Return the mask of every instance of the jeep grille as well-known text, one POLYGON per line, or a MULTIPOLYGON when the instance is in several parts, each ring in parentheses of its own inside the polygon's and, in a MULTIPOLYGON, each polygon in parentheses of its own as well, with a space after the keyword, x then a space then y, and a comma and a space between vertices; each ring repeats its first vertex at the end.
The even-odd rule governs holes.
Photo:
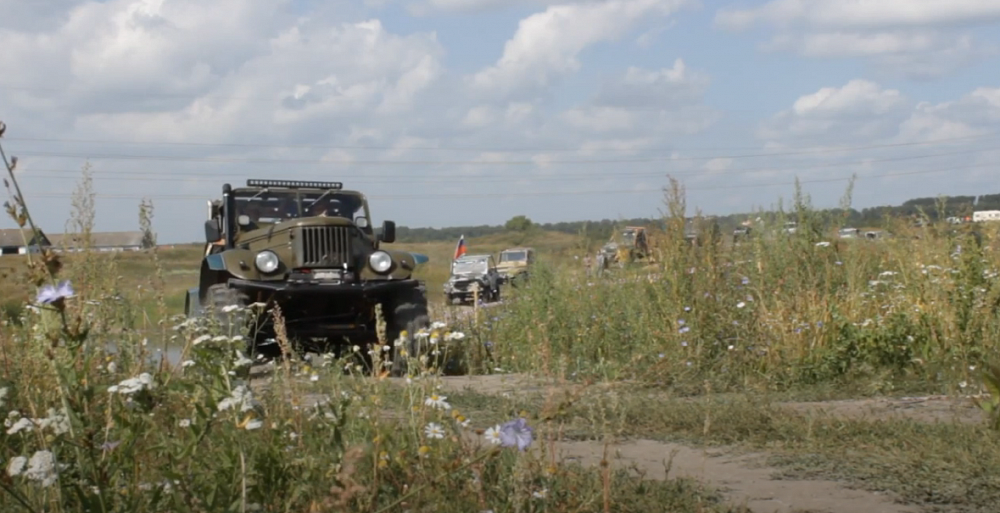
POLYGON ((351 252, 351 229, 347 227, 336 226, 328 227, 301 227, 296 247, 297 267, 342 267, 345 263, 349 263, 351 252))

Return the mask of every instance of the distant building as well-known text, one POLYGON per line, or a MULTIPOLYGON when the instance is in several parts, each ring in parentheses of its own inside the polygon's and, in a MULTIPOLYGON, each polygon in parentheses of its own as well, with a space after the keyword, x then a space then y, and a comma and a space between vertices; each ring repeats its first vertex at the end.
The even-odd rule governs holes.
POLYGON ((7 255, 37 253, 40 252, 40 248, 49 244, 47 237, 39 230, 38 236, 29 229, 0 229, 0 255, 7 255))
MULTIPOLYGON (((90 248, 95 251, 107 252, 118 251, 137 251, 145 249, 143 231, 129 231, 127 232, 91 232, 90 237, 90 248)), ((54 234, 47 237, 54 251, 80 251, 84 245, 80 234, 54 234)))
POLYGON ((987 210, 985 211, 980 211, 974 212, 972 218, 973 222, 1000 221, 1000 210, 987 210))

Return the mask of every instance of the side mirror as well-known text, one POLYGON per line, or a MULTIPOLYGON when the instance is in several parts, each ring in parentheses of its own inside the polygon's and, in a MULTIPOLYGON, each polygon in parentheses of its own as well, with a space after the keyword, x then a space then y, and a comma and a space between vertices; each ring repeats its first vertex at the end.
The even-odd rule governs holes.
POLYGON ((383 223, 381 232, 379 236, 380 242, 390 243, 394 242, 396 237, 395 230, 396 226, 394 221, 390 221, 386 220, 383 223))
POLYGON ((206 242, 210 243, 214 243, 222 238, 222 232, 217 219, 210 219, 206 221, 204 226, 206 242))

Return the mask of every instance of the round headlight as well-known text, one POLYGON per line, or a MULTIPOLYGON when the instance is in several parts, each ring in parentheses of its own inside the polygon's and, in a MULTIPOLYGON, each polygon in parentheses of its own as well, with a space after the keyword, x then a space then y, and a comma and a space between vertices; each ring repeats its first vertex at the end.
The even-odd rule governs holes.
POLYGON ((383 251, 376 251, 369 256, 369 263, 373 270, 379 273, 383 273, 388 271, 391 268, 392 262, 391 256, 387 253, 383 251))
POLYGON ((260 271, 264 273, 270 273, 276 271, 279 265, 279 260, 277 256, 274 252, 267 250, 258 253, 255 258, 255 264, 260 271))

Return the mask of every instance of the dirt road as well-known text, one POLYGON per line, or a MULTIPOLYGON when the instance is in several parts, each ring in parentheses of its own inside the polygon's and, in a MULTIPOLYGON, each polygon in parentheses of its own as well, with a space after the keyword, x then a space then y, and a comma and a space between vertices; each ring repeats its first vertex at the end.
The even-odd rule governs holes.
MULTIPOLYGON (((916 506, 897 503, 892 494, 851 489, 841 482, 826 480, 799 480, 778 478, 779 469, 765 465, 767 453, 747 453, 728 448, 704 450, 680 444, 641 439, 616 443, 609 446, 608 455, 609 463, 620 468, 635 467, 651 479, 686 477, 693 478, 721 492, 730 504, 746 507, 756 513, 916 513, 924 510, 916 506)), ((843 417, 873 419, 906 418, 923 422, 951 421, 982 422, 982 413, 968 402, 953 398, 932 396, 896 399, 872 399, 820 402, 790 402, 779 405, 800 412, 820 412, 843 417)), ((445 393, 467 390, 490 395, 545 393, 561 385, 525 375, 449 376, 440 379, 445 393)), ((565 461, 576 461, 586 465, 598 465, 605 456, 605 443, 590 441, 563 441, 554 443, 557 457, 565 461)), ((453 308, 446 311, 446 322, 453 322, 458 318, 471 315, 472 308, 453 308)), ((320 395, 301 398, 306 405, 320 399, 320 395)), ((390 378, 402 385, 404 381, 390 378)))
MULTIPOLYGON (((679 444, 648 440, 633 440, 611 445, 608 454, 610 464, 620 467, 635 467, 652 479, 667 479, 669 461, 669 477, 690 477, 720 491, 731 504, 745 506, 755 513, 915 513, 923 510, 918 507, 896 503, 892 494, 850 489, 840 482, 825 480, 793 480, 776 478, 779 469, 765 465, 766 453, 742 453, 728 448, 704 450, 679 444)), ((945 421, 955 419, 964 422, 982 422, 982 413, 968 402, 945 397, 918 397, 897 399, 874 399, 822 402, 791 402, 780 405, 798 411, 812 411, 853 418, 906 418, 927 422, 945 421)), ((518 394, 543 392, 556 385, 522 375, 442 377, 444 391, 469 390, 485 394, 518 394)), ((605 455, 604 443, 589 441, 564 441, 555 443, 557 454, 563 460, 579 462, 586 465, 598 465, 605 455)))

